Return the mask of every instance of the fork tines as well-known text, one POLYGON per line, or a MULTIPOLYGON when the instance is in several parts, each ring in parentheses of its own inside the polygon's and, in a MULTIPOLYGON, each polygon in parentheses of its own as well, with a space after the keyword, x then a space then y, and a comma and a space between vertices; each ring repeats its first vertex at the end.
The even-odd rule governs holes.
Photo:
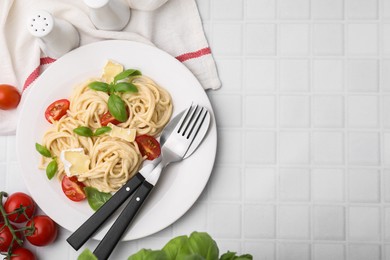
POLYGON ((196 136, 208 113, 208 111, 205 107, 197 105, 193 106, 192 104, 187 110, 183 119, 177 132, 187 139, 192 138, 196 136))

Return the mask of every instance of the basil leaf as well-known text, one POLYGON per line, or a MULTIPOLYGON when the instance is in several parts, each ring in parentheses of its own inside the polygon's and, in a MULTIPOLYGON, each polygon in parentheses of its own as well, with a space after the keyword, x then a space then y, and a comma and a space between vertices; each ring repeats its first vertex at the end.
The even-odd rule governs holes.
POLYGON ((89 88, 94 89, 92 90, 107 92, 109 91, 109 85, 107 83, 95 81, 96 82, 93 82, 89 84, 88 83, 89 88))
POLYGON ((92 130, 91 129, 87 127, 82 126, 77 128, 76 128, 72 131, 75 133, 81 136, 87 137, 91 137, 93 134, 92 130))
POLYGON ((112 128, 107 126, 103 126, 105 127, 101 127, 97 129, 96 130, 94 134, 92 135, 97 136, 98 136, 108 132, 112 130, 112 128))
POLYGON ((170 258, 166 255, 164 251, 160 250, 142 249, 136 253, 130 256, 127 260, 161 260, 176 259, 174 258, 170 258))
POLYGON ((134 93, 138 92, 138 89, 134 84, 126 82, 121 82, 114 85, 114 91, 119 92, 123 92, 121 93, 128 92, 134 92, 134 93))
POLYGON ((87 199, 90 206, 94 211, 98 210, 100 207, 112 197, 112 194, 110 193, 101 192, 95 188, 91 187, 85 187, 84 189, 86 193, 87 199))
POLYGON ((121 122, 125 122, 128 118, 128 113, 127 115, 126 107, 124 102, 118 95, 112 94, 111 94, 108 100, 108 107, 109 111, 114 118, 121 122))
POLYGON ((52 156, 51 157, 51 152, 45 147, 41 145, 38 143, 36 143, 35 146, 37 151, 42 155, 46 157, 51 158, 52 156))
POLYGON ((114 82, 116 82, 120 80, 124 79, 131 76, 135 76, 142 75, 142 73, 138 70, 133 69, 130 69, 126 70, 118 74, 114 77, 114 82))
POLYGON ((77 259, 78 260, 98 260, 98 259, 87 247, 79 256, 77 259))
POLYGON ((46 170, 46 174, 49 180, 51 180, 55 175, 58 169, 58 165, 56 160, 54 159, 47 165, 46 170))

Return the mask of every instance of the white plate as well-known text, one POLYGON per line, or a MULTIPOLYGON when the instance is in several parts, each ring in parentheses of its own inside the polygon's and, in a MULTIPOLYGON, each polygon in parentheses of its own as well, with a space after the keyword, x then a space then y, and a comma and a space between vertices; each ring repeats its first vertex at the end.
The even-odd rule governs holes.
MULTIPOLYGON (((49 104, 58 99, 69 98, 73 87, 89 78, 99 76, 106 62, 110 59, 122 64, 127 68, 137 68, 168 90, 172 97, 174 107, 173 116, 188 107, 192 102, 201 104, 210 110, 212 117, 210 128, 203 142, 191 157, 181 162, 168 166, 161 177, 157 185, 122 240, 132 240, 150 235, 163 229, 176 221, 189 209, 201 194, 210 176, 215 158, 217 141, 216 126, 213 111, 206 93, 192 73, 182 64, 170 55, 154 47, 134 42, 124 41, 103 41, 78 48, 60 58, 43 73, 29 91, 21 111, 19 123, 17 129, 17 150, 22 169, 24 179, 28 189, 33 198, 42 210, 62 227, 73 232, 93 213, 87 202, 73 202, 66 198, 61 189, 60 183, 55 177, 49 182, 44 171, 38 169, 39 155, 35 149, 35 142, 41 143, 44 132, 51 126, 44 118, 44 111, 49 104)), ((113 221, 112 218, 93 238, 101 240, 113 221)))

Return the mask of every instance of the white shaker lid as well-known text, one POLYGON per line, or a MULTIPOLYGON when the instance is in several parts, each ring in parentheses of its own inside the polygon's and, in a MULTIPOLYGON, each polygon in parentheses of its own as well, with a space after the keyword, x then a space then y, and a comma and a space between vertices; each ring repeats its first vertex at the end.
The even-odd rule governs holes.
POLYGON ((48 12, 43 10, 38 10, 40 11, 37 11, 28 17, 27 22, 27 26, 30 33, 34 36, 39 37, 43 37, 49 34, 52 30, 54 26, 54 20, 52 15, 48 12))

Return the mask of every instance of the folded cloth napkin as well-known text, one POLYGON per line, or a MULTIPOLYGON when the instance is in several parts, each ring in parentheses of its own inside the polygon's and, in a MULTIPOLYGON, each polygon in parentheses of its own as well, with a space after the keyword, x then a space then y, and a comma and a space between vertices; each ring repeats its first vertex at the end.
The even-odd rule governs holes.
MULTIPOLYGON (((136 41, 154 45, 175 57, 190 69, 205 89, 218 89, 221 85, 214 60, 204 33, 201 21, 195 0, 164 0, 153 7, 147 3, 153 4, 154 0, 126 0, 131 8, 131 16, 128 25, 121 31, 111 31, 97 30, 91 21, 88 14, 88 7, 80 0, 58 0, 54 1, 48 0, 1 0, 0 8, 0 84, 10 84, 16 86, 22 94, 22 103, 26 93, 42 71, 59 57, 48 57, 40 49, 37 39, 28 32, 26 19, 34 12, 38 10, 46 10, 56 18, 68 21, 78 30, 80 37, 80 45, 108 39, 115 39, 136 41)), ((4 111, 0 109, 0 135, 14 134, 16 129, 18 113, 23 104, 19 104, 17 109, 4 111)))

